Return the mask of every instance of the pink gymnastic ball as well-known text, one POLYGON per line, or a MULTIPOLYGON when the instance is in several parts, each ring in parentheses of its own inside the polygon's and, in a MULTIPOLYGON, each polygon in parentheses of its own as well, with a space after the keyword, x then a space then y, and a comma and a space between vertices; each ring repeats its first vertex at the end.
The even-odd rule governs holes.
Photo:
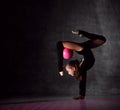
POLYGON ((64 59, 68 59, 72 58, 73 54, 73 51, 67 48, 64 48, 63 53, 63 57, 64 59))

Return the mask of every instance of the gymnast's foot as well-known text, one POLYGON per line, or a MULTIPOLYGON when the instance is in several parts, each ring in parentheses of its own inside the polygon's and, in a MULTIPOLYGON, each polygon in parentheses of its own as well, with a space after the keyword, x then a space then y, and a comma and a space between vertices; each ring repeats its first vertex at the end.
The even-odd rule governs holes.
POLYGON ((72 31, 72 34, 79 35, 81 37, 83 37, 83 34, 79 32, 81 31, 79 30, 76 30, 72 31))
POLYGON ((74 100, 78 100, 81 99, 81 100, 85 99, 85 96, 77 96, 73 97, 74 100))

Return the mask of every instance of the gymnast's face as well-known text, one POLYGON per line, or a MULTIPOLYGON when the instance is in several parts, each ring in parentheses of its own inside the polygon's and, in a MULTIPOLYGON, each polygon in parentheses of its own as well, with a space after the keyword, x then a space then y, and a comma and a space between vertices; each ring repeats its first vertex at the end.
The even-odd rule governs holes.
POLYGON ((67 71, 69 75, 74 76, 75 71, 75 67, 71 66, 70 67, 67 63, 66 67, 66 71, 67 71))

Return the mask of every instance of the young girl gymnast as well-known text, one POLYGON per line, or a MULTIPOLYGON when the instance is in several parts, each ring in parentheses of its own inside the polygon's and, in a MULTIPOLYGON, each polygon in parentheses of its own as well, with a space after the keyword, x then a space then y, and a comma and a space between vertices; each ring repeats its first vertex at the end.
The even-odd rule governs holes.
POLYGON ((73 51, 77 52, 78 54, 83 56, 83 59, 79 61, 80 60, 72 60, 67 63, 69 64, 66 64, 65 68, 68 74, 72 76, 75 76, 78 81, 79 79, 79 96, 74 97, 74 99, 84 99, 86 94, 86 81, 87 71, 94 65, 95 61, 95 59, 92 51, 90 50, 99 46, 100 46, 106 42, 106 40, 104 36, 95 34, 89 33, 85 31, 79 30, 75 30, 77 31, 72 31, 73 34, 78 35, 81 37, 87 37, 89 40, 85 42, 81 43, 74 42, 68 41, 58 41, 56 46, 57 46, 58 63, 58 67, 59 73, 62 77, 64 75, 63 70, 63 61, 64 59, 68 59, 72 58, 73 54, 73 51))

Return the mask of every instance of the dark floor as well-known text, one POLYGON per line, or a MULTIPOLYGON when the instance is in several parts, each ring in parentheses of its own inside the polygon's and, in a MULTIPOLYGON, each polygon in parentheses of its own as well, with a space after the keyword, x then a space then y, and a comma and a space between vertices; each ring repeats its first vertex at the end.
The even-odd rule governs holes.
POLYGON ((42 98, 30 99, 32 100, 24 99, 14 99, 6 101, 1 101, 0 110, 120 110, 120 97, 113 96, 111 97, 105 97, 101 96, 103 97, 98 96, 100 97, 88 97, 84 100, 74 100, 70 97, 62 97, 60 98, 56 97, 42 98))

